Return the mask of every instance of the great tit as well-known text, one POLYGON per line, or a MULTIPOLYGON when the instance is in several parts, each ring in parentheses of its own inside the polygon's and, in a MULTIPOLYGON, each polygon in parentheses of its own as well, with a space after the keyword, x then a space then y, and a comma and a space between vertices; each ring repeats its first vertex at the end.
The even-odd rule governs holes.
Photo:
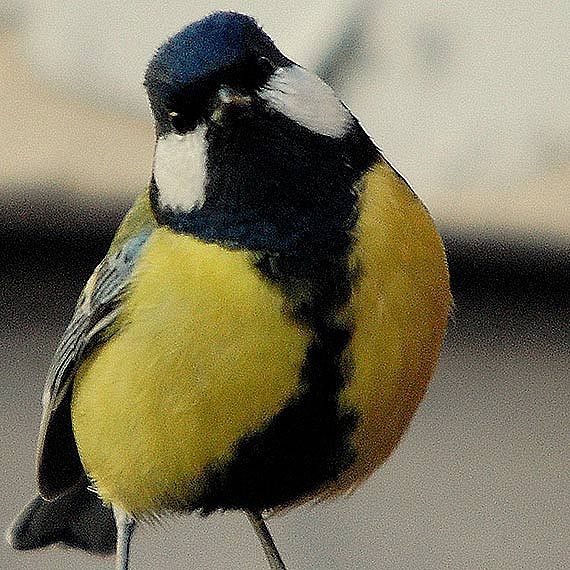
POLYGON ((181 30, 158 49, 147 68, 145 83, 156 126, 156 145, 150 183, 123 220, 107 254, 88 281, 49 369, 39 443, 38 478, 40 493, 11 528, 11 542, 18 548, 31 548, 58 541, 97 552, 114 552, 116 517, 118 569, 127 570, 130 538, 136 522, 173 513, 243 510, 248 515, 273 569, 285 569, 263 518, 295 505, 343 495, 365 480, 393 452, 423 396, 437 362, 451 304, 446 258, 440 238, 426 209, 331 88, 312 73, 285 57, 251 17, 233 12, 217 12, 181 30))

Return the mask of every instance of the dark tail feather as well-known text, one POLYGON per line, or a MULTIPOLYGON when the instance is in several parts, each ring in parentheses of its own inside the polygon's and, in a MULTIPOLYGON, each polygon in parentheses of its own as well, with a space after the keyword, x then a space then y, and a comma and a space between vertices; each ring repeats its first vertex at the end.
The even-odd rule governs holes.
POLYGON ((116 527, 112 510, 104 505, 96 494, 82 487, 52 501, 47 501, 38 496, 27 505, 8 531, 8 540, 12 547, 19 550, 27 550, 45 547, 51 544, 59 543, 100 555, 110 555, 115 553, 116 545, 116 527))

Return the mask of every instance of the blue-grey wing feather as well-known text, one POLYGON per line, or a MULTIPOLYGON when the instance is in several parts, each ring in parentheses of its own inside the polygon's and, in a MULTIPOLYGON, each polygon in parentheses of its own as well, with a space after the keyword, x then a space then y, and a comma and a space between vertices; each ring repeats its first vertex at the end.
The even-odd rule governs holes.
POLYGON ((137 258, 151 231, 144 229, 135 237, 127 241, 117 252, 107 255, 97 267, 80 295, 74 314, 55 353, 48 375, 43 400, 43 414, 40 432, 38 463, 38 475, 40 490, 45 498, 57 496, 70 487, 82 474, 72 434, 69 408, 71 388, 77 369, 93 348, 117 331, 117 321, 121 308, 121 300, 129 286, 137 258))

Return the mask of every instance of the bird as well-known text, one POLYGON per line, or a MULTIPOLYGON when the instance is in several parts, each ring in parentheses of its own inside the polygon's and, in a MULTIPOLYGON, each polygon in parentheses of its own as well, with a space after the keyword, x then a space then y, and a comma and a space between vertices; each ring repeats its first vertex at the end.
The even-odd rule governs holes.
POLYGON ((445 250, 429 212, 344 103, 324 81, 283 54, 254 18, 237 12, 215 12, 183 28, 158 48, 147 67, 144 82, 155 123, 155 152, 149 182, 121 223, 107 253, 87 282, 47 374, 37 462, 38 496, 25 508, 8 533, 13 547, 23 549, 62 543, 101 554, 115 554, 117 569, 128 570, 131 537, 137 525, 175 513, 243 511, 251 522, 272 570, 285 570, 285 564, 266 525, 266 518, 297 506, 344 496, 366 480, 394 451, 424 395, 436 367, 452 304, 445 250))

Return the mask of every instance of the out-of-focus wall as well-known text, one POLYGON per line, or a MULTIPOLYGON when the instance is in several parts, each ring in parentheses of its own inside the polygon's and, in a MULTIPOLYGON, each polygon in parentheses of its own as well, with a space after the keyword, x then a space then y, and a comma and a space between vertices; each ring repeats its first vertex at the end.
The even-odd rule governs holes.
MULTIPOLYGON (((105 131, 109 151, 98 140, 95 146, 102 153, 128 153, 136 167, 129 176, 137 188, 148 175, 152 140, 148 134, 150 121, 141 81, 145 66, 154 48, 185 24, 215 9, 230 8, 254 14, 287 54, 307 67, 315 67, 328 49, 356 17, 363 42, 339 86, 343 96, 386 153, 428 203, 436 218, 448 225, 474 227, 481 230, 522 232, 540 238, 570 240, 570 193, 566 191, 570 177, 570 102, 566 92, 570 81, 570 60, 567 47, 570 34, 570 3, 561 1, 534 2, 507 0, 501 3, 485 0, 443 3, 426 0, 371 2, 321 0, 310 4, 296 0, 264 2, 203 0, 124 3, 29 1, 19 4, 18 52, 30 66, 23 71, 71 94, 69 124, 62 118, 53 133, 81 136, 82 129, 105 131), (102 120, 113 117, 102 130, 84 104, 95 105, 102 120), (112 125, 119 115, 119 136, 113 136, 112 125)), ((111 179, 123 180, 126 159, 107 162, 105 173, 111 179)), ((72 155, 85 173, 86 188, 92 181, 90 159, 101 169, 95 157, 72 155)), ((70 97, 62 91, 46 94, 45 121, 49 124, 54 99, 70 97)), ((31 150, 28 154, 43 155, 44 146, 35 148, 49 133, 20 142, 31 150)), ((0 119, 17 129, 27 118, 21 112, 0 119)), ((81 186, 80 174, 70 167, 74 184, 81 186)), ((10 169, 18 169, 17 160, 11 160, 10 169)), ((56 169, 65 172, 71 160, 56 169)), ((35 97, 45 94, 33 88, 35 97)))

